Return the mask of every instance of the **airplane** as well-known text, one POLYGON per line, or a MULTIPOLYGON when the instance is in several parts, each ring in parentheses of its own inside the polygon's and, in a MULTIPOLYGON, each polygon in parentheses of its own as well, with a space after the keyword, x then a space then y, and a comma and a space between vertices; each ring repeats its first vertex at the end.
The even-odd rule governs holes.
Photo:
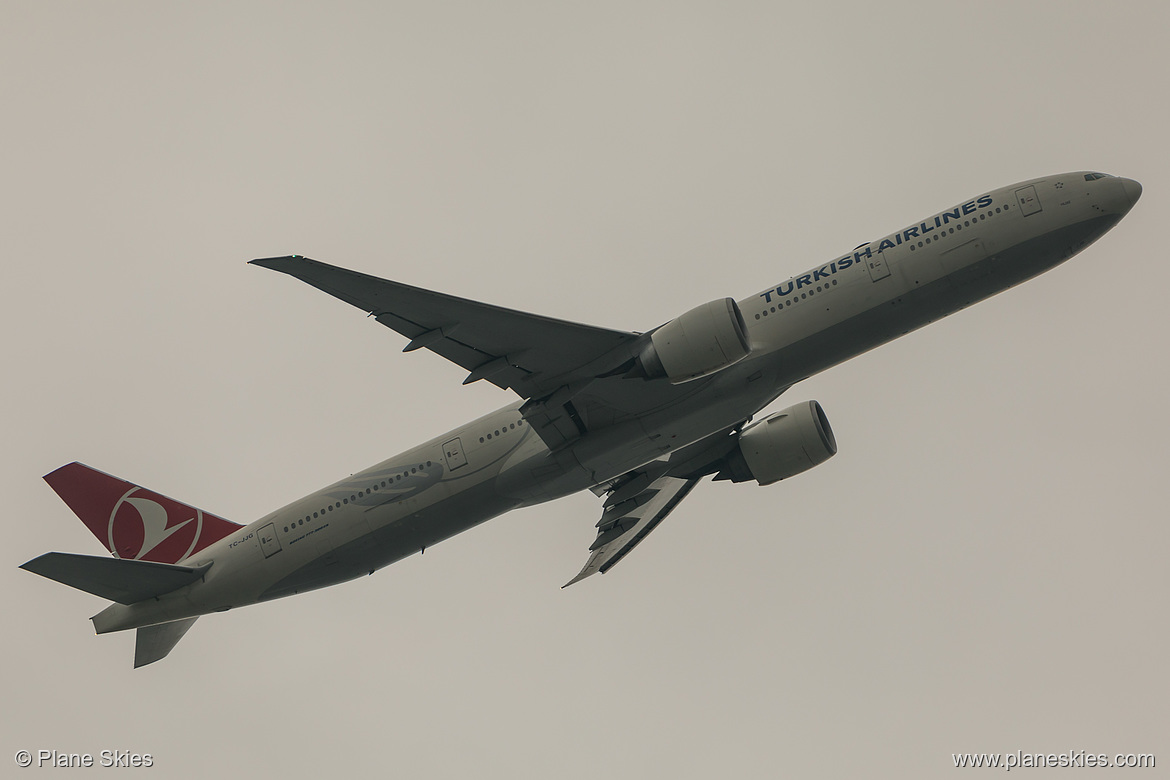
POLYGON ((43 477, 114 557, 49 552, 20 567, 114 602, 91 618, 97 634, 136 629, 135 668, 165 658, 199 616, 302 593, 364 576, 510 510, 538 504, 588 489, 602 499, 601 517, 584 566, 564 587, 613 568, 657 527, 704 478, 772 485, 832 458, 838 448, 825 411, 811 399, 755 419, 793 384, 1048 270, 1080 252, 1116 225, 1142 195, 1138 181, 1084 170, 1026 181, 981 194, 740 300, 717 298, 645 333, 612 330, 511 310, 390 281, 293 255, 253 260, 252 264, 290 275, 358 308, 408 339, 404 352, 426 348, 469 371, 463 384, 484 380, 516 394, 517 401, 242 525, 75 462, 43 477))

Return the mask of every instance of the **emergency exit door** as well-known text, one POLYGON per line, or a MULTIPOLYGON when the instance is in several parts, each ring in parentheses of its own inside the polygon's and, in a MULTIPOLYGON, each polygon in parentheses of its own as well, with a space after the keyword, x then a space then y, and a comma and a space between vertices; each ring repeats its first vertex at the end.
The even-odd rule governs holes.
POLYGON ((273 523, 269 523, 257 532, 260 546, 265 558, 270 557, 282 549, 273 523))
POLYGON ((872 281, 876 282, 890 275, 890 271, 885 254, 881 250, 862 259, 866 263, 872 281))
POLYGON ((1014 191, 1022 214, 1025 217, 1041 211, 1042 207, 1039 200, 1034 186, 1030 185, 1014 191))
POLYGON ((465 465, 467 461, 463 451, 460 438, 457 437, 443 444, 445 458, 449 470, 453 471, 465 465))

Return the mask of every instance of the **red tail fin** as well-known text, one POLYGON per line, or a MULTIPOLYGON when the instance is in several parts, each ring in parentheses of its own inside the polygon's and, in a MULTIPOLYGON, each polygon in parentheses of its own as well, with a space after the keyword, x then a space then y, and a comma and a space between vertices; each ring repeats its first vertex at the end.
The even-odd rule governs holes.
POLYGON ((223 538, 242 526, 76 462, 60 468, 44 477, 46 481, 115 557, 174 564, 223 538))

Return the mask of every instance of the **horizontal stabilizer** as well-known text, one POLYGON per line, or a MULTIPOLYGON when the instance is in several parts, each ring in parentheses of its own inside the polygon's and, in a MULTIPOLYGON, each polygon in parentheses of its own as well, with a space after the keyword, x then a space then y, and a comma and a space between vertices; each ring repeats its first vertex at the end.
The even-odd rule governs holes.
POLYGON ((211 562, 197 568, 137 560, 112 558, 55 552, 49 552, 23 564, 20 568, 101 597, 127 605, 172 592, 201 578, 210 567, 211 562))
POLYGON ((139 628, 136 633, 136 640, 134 668, 138 668, 165 658, 195 622, 198 616, 176 621, 139 628))

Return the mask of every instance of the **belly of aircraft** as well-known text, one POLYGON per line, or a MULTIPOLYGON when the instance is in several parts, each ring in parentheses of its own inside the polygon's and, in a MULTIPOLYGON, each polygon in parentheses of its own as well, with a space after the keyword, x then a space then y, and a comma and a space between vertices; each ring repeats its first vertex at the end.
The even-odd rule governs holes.
POLYGON ((339 546, 290 573, 265 590, 257 601, 266 601, 335 584, 366 575, 517 507, 520 501, 500 495, 491 480, 454 494, 439 502, 375 528, 366 534, 339 546))

